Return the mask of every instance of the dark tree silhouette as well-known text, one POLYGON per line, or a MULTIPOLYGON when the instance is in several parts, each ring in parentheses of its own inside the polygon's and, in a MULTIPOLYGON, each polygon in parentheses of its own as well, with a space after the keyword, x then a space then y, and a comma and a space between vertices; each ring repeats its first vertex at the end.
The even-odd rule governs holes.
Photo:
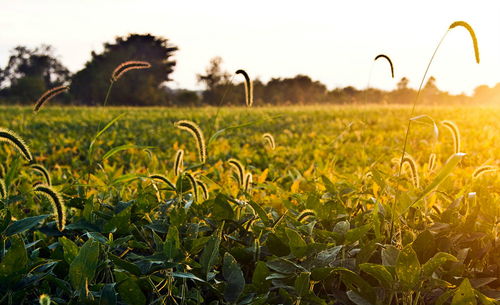
POLYGON ((131 71, 124 74, 114 85, 108 104, 145 106, 150 105, 169 105, 167 90, 164 86, 173 70, 176 62, 170 59, 178 47, 170 45, 166 38, 149 35, 130 34, 126 37, 117 37, 113 43, 105 43, 103 52, 99 54, 92 52, 90 60, 86 63, 85 68, 75 74, 72 81, 71 92, 74 97, 80 104, 93 105, 99 105, 103 103, 113 70, 123 62, 133 60, 146 61, 151 64, 151 68, 142 70, 131 71))

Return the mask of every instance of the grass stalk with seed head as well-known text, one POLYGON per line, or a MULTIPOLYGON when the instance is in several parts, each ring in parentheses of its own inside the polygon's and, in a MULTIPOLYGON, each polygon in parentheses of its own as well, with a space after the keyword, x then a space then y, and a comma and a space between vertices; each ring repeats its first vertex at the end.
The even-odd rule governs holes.
POLYGON ((176 189, 174 184, 166 177, 164 175, 158 174, 153 174, 155 175, 150 175, 149 178, 155 180, 155 181, 159 181, 164 183, 168 185, 171 189, 175 190, 176 189))
POLYGON ((203 198, 204 200, 208 200, 209 198, 209 193, 208 188, 206 184, 199 180, 196 180, 196 182, 197 186, 201 189, 203 198))
POLYGON ((244 167, 241 163, 241 162, 236 159, 232 158, 228 160, 228 162, 233 168, 236 171, 238 182, 239 187, 243 187, 244 186, 245 178, 245 171, 244 167))
POLYGON ((453 141, 454 147, 454 153, 459 153, 461 148, 461 141, 460 132, 458 127, 455 123, 451 121, 446 120, 441 122, 441 124, 447 128, 451 133, 453 141))
POLYGON ((51 180, 50 175, 48 171, 43 165, 39 164, 33 164, 29 166, 31 168, 42 175, 43 176, 45 180, 47 185, 51 186, 51 180))
POLYGON ((250 191, 252 183, 252 174, 250 173, 246 173, 245 177, 244 186, 244 190, 247 194, 250 191))
POLYGON ((183 161, 184 151, 181 149, 179 149, 176 153, 175 157, 174 166, 174 173, 177 177, 178 176, 181 174, 183 166, 183 161))
POLYGON ((195 140, 199 155, 199 159, 201 163, 205 163, 206 162, 207 154, 205 140, 203 134, 201 130, 197 124, 191 121, 185 120, 180 120, 175 123, 174 126, 182 130, 188 131, 195 139, 195 140))
POLYGON ((314 217, 316 216, 316 212, 314 210, 310 209, 306 209, 302 211, 297 215, 297 221, 301 222, 306 219, 310 217, 314 217))
POLYGON ((420 182, 417 163, 414 158, 407 154, 403 159, 403 166, 405 166, 410 169, 409 170, 409 171, 413 185, 416 189, 420 187, 420 182))
POLYGON ((269 133, 265 133, 264 135, 263 133, 263 138, 269 145, 272 150, 276 149, 275 148, 275 141, 273 136, 269 133))
POLYGON ((475 179, 479 178, 482 175, 490 172, 494 172, 499 170, 499 168, 495 166, 488 165, 484 165, 475 169, 475 170, 472 175, 472 178, 475 179))
POLYGON ((0 199, 5 199, 7 196, 7 190, 4 179, 0 178, 0 199))
POLYGON ((195 202, 199 201, 198 200, 198 187, 197 189, 198 183, 197 185, 196 180, 192 174, 188 172, 185 172, 185 175, 188 180, 190 183, 193 195, 194 201, 195 202))
POLYGON ((111 80, 111 82, 116 82, 122 75, 131 70, 138 69, 146 69, 151 67, 151 63, 144 61, 126 61, 117 66, 112 73, 111 80))
POLYGON ((59 86, 46 91, 36 102, 34 108, 34 112, 38 112, 41 107, 47 102, 51 99, 63 92, 67 91, 69 88, 69 86, 59 86))
MULTIPOLYGON (((475 53, 476 61, 479 65, 479 50, 477 41, 475 33, 471 26, 467 23, 463 21, 456 21, 451 24, 442 37, 438 43, 428 63, 423 76, 420 83, 418 91, 411 110, 410 117, 411 119, 414 115, 415 109, 421 93, 422 87, 434 58, 438 51, 448 32, 452 29, 458 26, 462 26, 466 28, 471 36, 474 47, 475 53)), ((405 134, 403 148, 402 152, 400 165, 398 173, 398 179, 401 175, 403 163, 403 160, 406 153, 408 140, 410 132, 411 122, 409 118, 405 134)), ((394 231, 395 213, 392 213, 390 224, 390 228, 389 241, 392 242, 394 231)), ((396 194, 394 200, 391 205, 391 210, 395 211, 394 210, 395 205, 398 200, 399 194, 399 187, 396 188, 396 194)))
POLYGON ((247 107, 251 107, 253 104, 253 84, 250 78, 245 70, 240 69, 236 71, 235 74, 241 74, 244 76, 245 80, 244 84, 245 90, 245 97, 246 105, 247 107))
POLYGON ((10 130, 4 128, 0 128, 0 142, 5 142, 15 147, 27 161, 32 162, 33 158, 28 146, 26 144, 24 140, 18 135, 14 132, 10 130))
POLYGON ((374 59, 374 61, 376 61, 381 58, 383 58, 388 61, 388 62, 390 66, 391 74, 392 78, 394 78, 394 69, 392 61, 387 55, 383 54, 381 54, 377 55, 374 59))
POLYGON ((50 187, 46 185, 41 184, 34 187, 34 192, 39 195, 41 195, 49 200, 56 216, 57 227, 59 231, 63 231, 65 226, 66 221, 66 217, 65 206, 64 201, 61 195, 50 187))
POLYGON ((428 168, 429 172, 433 172, 436 166, 436 158, 437 158, 435 153, 431 153, 429 157, 428 166, 428 168))

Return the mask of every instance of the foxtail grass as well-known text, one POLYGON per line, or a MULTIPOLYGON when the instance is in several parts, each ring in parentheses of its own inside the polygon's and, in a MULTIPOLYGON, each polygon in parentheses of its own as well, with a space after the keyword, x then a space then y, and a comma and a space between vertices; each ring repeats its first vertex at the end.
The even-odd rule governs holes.
POLYGON ((437 157, 435 153, 431 153, 429 156, 428 167, 429 172, 433 172, 436 166, 436 159, 437 157))
POLYGON ((208 188, 206 184, 199 180, 196 180, 196 182, 197 186, 201 189, 203 198, 204 200, 208 200, 209 198, 209 193, 208 188))
POLYGON ((174 184, 165 176, 160 174, 153 174, 155 175, 150 175, 149 178, 154 180, 162 182, 168 185, 171 189, 175 190, 176 188, 174 184))
POLYGON ((144 61, 126 61, 117 66, 112 73, 111 80, 111 82, 115 82, 125 73, 131 70, 138 69, 146 69, 151 67, 151 63, 144 61))
POLYGON ((252 174, 250 173, 246 173, 245 177, 244 186, 244 190, 247 194, 251 189, 251 186, 253 181, 252 180, 252 174))
POLYGON ((51 99, 63 92, 67 91, 69 88, 69 86, 59 86, 49 90, 42 94, 42 95, 36 102, 34 108, 34 112, 38 112, 41 107, 47 102, 51 99))
POLYGON ((175 123, 174 126, 182 130, 188 131, 195 138, 197 149, 198 149, 199 159, 201 163, 205 163, 206 162, 207 154, 205 140, 203 134, 201 130, 197 124, 191 121, 185 120, 180 120, 175 123))
POLYGON ((0 178, 0 199, 5 199, 7 196, 7 190, 5 182, 3 178, 0 178))
POLYGON ((461 143, 460 132, 458 127, 455 123, 451 121, 446 120, 441 122, 441 124, 447 128, 451 133, 453 141, 454 149, 454 153, 459 153, 461 148, 461 143))
POLYGON ((33 164, 29 166, 35 171, 41 174, 44 178, 47 185, 51 186, 51 180, 50 175, 48 171, 43 165, 39 164, 33 164))
POLYGON ((0 128, 0 142, 5 142, 15 147, 27 161, 32 162, 33 158, 28 146, 26 144, 24 140, 18 135, 14 132, 10 130, 4 128, 0 128))
POLYGON ((198 185, 195 178, 194 177, 191 173, 187 172, 185 172, 185 175, 188 180, 190 183, 193 195, 194 201, 195 202, 199 201, 198 200, 198 185))
POLYGON ((275 141, 273 136, 269 133, 267 133, 263 134, 263 136, 264 140, 268 143, 271 149, 274 150, 275 148, 275 141))
POLYGON ((175 157, 174 166, 174 173, 177 177, 178 176, 181 174, 183 166, 183 161, 184 151, 181 149, 179 149, 176 153, 175 157))
POLYGON ((47 185, 39 184, 34 189, 35 194, 41 195, 48 199, 51 205, 56 216, 57 227, 59 231, 63 231, 65 226, 66 220, 66 216, 64 200, 60 194, 47 185))
MULTIPOLYGON (((476 62, 479 63, 479 50, 475 33, 468 23, 461 21, 456 21, 451 24, 442 37, 438 43, 428 63, 423 76, 421 80, 417 94, 412 107, 405 134, 403 148, 402 152, 400 165, 398 173, 398 179, 401 175, 403 164, 403 160, 406 153, 411 124, 411 119, 414 115, 415 109, 421 93, 422 87, 434 58, 438 51, 448 32, 452 29, 458 26, 462 26, 466 28, 469 32, 473 41, 474 47, 475 52, 476 62)), ((394 232, 395 213, 392 214, 390 225, 390 230, 389 239, 392 243, 394 232)), ((399 186, 396 190, 396 194, 391 206, 391 210, 395 211, 394 210, 395 205, 398 200, 399 194, 399 186)))
POLYGON ((387 60, 390 66, 391 74, 392 78, 394 78, 394 69, 392 61, 387 55, 383 54, 381 54, 377 55, 374 59, 374 61, 376 61, 381 58, 383 58, 387 60))
POLYGON ((4 178, 6 174, 6 171, 4 166, 2 166, 4 165, 0 163, 0 178, 4 178))
POLYGON ((489 165, 484 165, 475 169, 475 170, 472 175, 472 178, 475 179, 479 178, 481 175, 492 172, 498 171, 499 169, 498 167, 489 165))
POLYGON ((473 44, 476 63, 480 64, 480 57, 478 45, 477 38, 473 29, 467 22, 463 21, 455 21, 450 25, 449 29, 452 29, 459 26, 464 27, 469 33, 471 37, 473 44))
POLYGON ((409 169, 409 171, 413 185, 416 189, 420 187, 420 180, 418 172, 418 166, 416 160, 411 156, 407 154, 403 159, 403 167, 405 167, 409 169))
POLYGON ((300 222, 302 222, 307 219, 311 217, 316 217, 316 213, 314 210, 310 209, 304 209, 304 210, 300 212, 297 216, 296 220, 300 222))
POLYGON ((245 171, 244 167, 241 163, 241 162, 236 159, 232 158, 228 160, 228 162, 233 168, 236 171, 239 188, 244 186, 245 178, 245 171))
POLYGON ((245 80, 244 86, 245 88, 245 98, 246 104, 249 108, 250 107, 253 105, 253 84, 250 78, 245 70, 240 69, 235 72, 237 74, 241 74, 244 76, 245 80))

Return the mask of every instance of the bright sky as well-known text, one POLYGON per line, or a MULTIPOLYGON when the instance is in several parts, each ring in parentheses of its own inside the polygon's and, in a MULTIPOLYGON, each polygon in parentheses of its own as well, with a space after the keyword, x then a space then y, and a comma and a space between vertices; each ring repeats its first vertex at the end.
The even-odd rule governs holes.
POLYGON ((303 1, 259 0, 245 1, 225 0, 221 1, 87 0, 20 0, 12 1, 2 0, 0 4, 0 66, 5 66, 11 48, 17 45, 37 46, 42 43, 54 45, 63 63, 73 72, 79 70, 89 58, 92 50, 100 52, 103 44, 130 33, 149 33, 166 37, 180 49, 174 58, 177 62, 171 86, 195 89, 201 88, 196 82, 196 73, 202 73, 212 57, 221 56, 224 61, 224 68, 231 72, 243 67, 252 76, 266 81, 273 77, 292 77, 301 72, 326 84, 329 89, 351 85, 361 89, 367 86, 372 64, 373 70, 369 86, 387 89, 393 89, 402 76, 410 78, 410 87, 417 87, 434 48, 450 24, 457 20, 465 20, 475 29, 481 55, 481 64, 475 64, 472 43, 468 33, 464 28, 457 28, 449 32, 431 67, 429 75, 436 76, 438 88, 455 93, 472 93, 474 88, 481 84, 493 85, 500 81, 500 0, 476 0, 364 1, 303 1), (373 57, 383 52, 392 58, 395 68, 395 79, 391 80, 389 66, 381 60, 373 66, 373 57))

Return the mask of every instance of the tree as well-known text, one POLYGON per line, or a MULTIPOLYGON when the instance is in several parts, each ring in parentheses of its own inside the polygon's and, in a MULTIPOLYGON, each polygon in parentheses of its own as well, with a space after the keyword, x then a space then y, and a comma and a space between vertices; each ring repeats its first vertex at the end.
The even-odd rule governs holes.
POLYGON ((62 85, 68 81, 70 76, 70 72, 59 60, 56 56, 54 48, 49 45, 42 45, 33 49, 23 46, 18 46, 11 50, 11 54, 6 67, 0 70, 0 87, 2 90, 2 95, 18 102, 33 102, 41 93, 50 88, 62 85))
POLYGON ((105 43, 103 52, 99 54, 92 52, 91 57, 83 69, 75 74, 72 80, 71 93, 80 104, 98 105, 103 103, 109 85, 112 72, 117 66, 123 62, 131 60, 147 61, 151 64, 151 68, 143 70, 132 71, 124 74, 115 84, 108 103, 118 105, 137 105, 141 106, 154 105, 165 105, 169 104, 167 91, 162 88, 168 80, 176 63, 171 58, 178 48, 171 45, 166 38, 150 35, 131 34, 126 37, 117 37, 113 43, 105 43))
POLYGON ((205 86, 205 90, 203 93, 203 101, 211 105, 218 105, 221 101, 225 92, 227 92, 228 86, 233 86, 229 84, 230 77, 230 73, 222 70, 222 61, 223 61, 221 57, 215 57, 210 60, 209 66, 205 70, 205 74, 197 74, 197 78, 199 83, 203 83, 205 86))

